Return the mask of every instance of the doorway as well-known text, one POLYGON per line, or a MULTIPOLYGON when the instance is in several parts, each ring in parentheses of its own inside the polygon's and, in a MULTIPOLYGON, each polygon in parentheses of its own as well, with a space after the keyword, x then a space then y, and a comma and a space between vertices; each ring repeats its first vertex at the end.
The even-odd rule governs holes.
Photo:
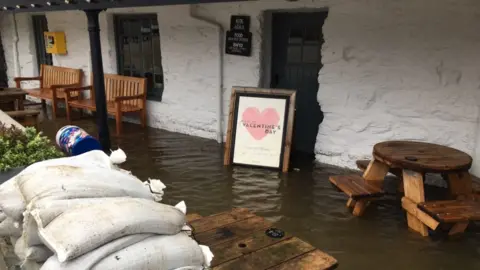
POLYGON ((305 159, 311 162, 315 157, 314 150, 319 126, 323 119, 323 114, 317 99, 317 93, 319 88, 318 75, 322 67, 321 54, 321 49, 324 42, 322 28, 328 13, 324 11, 322 12, 280 13, 272 13, 272 36, 270 86, 272 88, 293 89, 297 91, 294 135, 292 143, 292 163, 304 163, 305 159))

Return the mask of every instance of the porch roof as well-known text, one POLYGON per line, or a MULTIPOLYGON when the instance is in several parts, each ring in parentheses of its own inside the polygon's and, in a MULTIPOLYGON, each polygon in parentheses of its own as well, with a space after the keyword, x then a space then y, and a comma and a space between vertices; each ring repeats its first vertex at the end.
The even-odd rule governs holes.
POLYGON ((248 0, 58 0, 54 1, 38 0, 0 0, 0 10, 4 12, 27 12, 50 11, 73 10, 107 9, 108 8, 134 7, 139 6, 169 5, 192 4, 214 3, 223 2, 231 2, 250 1, 248 0))

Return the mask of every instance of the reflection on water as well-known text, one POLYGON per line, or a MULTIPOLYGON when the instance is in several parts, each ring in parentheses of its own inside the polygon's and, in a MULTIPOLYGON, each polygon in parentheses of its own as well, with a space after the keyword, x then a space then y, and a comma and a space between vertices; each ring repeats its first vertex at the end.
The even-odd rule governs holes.
MULTIPOLYGON (((353 217, 345 207, 346 199, 344 195, 333 188, 328 181, 328 175, 342 173, 342 170, 317 164, 313 168, 303 167, 286 175, 271 170, 243 167, 224 168, 223 164, 222 147, 213 141, 155 129, 141 130, 138 126, 126 124, 124 134, 120 137, 112 136, 112 144, 125 150, 128 156, 128 160, 124 167, 143 179, 150 177, 161 179, 167 186, 165 202, 171 204, 185 199, 190 213, 196 212, 204 216, 237 207, 245 207, 274 222, 280 227, 292 233, 337 258, 340 263, 339 269, 469 269, 480 269, 480 230, 473 225, 463 239, 446 241, 423 238, 417 234, 408 231, 404 215, 398 198, 391 196, 376 202, 362 218, 353 217)), ((65 124, 61 118, 56 122, 46 121, 41 124, 41 129, 53 139, 55 132, 65 124)), ((73 122, 85 129, 92 135, 96 134, 94 122, 87 120, 73 122)))

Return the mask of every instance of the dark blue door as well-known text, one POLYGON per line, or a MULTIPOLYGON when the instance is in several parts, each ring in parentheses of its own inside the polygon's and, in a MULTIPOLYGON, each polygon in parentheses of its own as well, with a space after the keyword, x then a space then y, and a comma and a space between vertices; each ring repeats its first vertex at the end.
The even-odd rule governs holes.
POLYGON ((295 124, 293 142, 294 155, 299 152, 314 156, 314 149, 319 126, 323 119, 323 115, 317 100, 317 93, 319 88, 318 77, 319 72, 322 67, 321 56, 321 48, 324 41, 322 31, 323 24, 327 16, 327 12, 310 12, 306 13, 273 13, 272 59, 271 82, 271 88, 295 89, 297 92, 295 124))

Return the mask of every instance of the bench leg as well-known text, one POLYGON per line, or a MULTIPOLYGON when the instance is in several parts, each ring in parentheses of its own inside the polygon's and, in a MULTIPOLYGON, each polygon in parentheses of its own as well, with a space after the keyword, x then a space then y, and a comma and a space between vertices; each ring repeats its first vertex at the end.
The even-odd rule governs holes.
POLYGON ((147 118, 146 113, 146 109, 144 108, 141 112, 140 110, 141 117, 140 115, 141 119, 141 127, 144 128, 146 127, 146 123, 147 119, 145 118, 147 118))
POLYGON ((120 112, 117 108, 116 117, 115 116, 116 120, 116 134, 119 135, 121 134, 122 130, 122 115, 121 110, 120 112))
POLYGON ((449 232, 449 236, 457 236, 465 231, 469 224, 468 222, 460 222, 462 223, 457 223, 451 228, 449 232))
POLYGON ((56 120, 57 110, 57 100, 54 98, 52 101, 52 120, 56 120))
POLYGON ((370 202, 367 200, 360 200, 356 202, 353 211, 353 215, 359 217, 363 215, 366 209, 370 202))
POLYGON ((71 124, 72 120, 71 122, 71 108, 68 103, 68 101, 65 102, 66 110, 66 115, 68 123, 71 124))
POLYGON ((351 208, 355 207, 356 201, 354 199, 350 198, 349 199, 346 204, 347 208, 351 208))

